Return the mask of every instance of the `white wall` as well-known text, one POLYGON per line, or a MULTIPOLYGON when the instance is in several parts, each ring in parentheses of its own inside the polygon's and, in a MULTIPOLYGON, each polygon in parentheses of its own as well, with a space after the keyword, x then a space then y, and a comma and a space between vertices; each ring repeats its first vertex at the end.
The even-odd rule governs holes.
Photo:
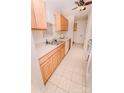
POLYGON ((33 39, 35 44, 40 43, 43 39, 43 32, 41 31, 33 31, 32 34, 33 39))
POLYGON ((87 19, 78 19, 77 22, 77 31, 74 31, 74 42, 83 44, 84 43, 85 31, 86 31, 87 19))
POLYGON ((47 22, 52 23, 50 24, 55 24, 54 20, 55 20, 54 16, 54 12, 48 10, 46 6, 46 14, 47 22))
POLYGON ((38 60, 36 54, 35 44, 34 43, 33 37, 32 35, 31 42, 31 85, 32 93, 43 93, 44 89, 44 86, 41 73, 40 70, 39 63, 38 65, 38 60))
POLYGON ((88 19, 86 31, 85 35, 84 46, 84 55, 85 55, 84 57, 85 61, 88 55, 87 46, 88 48, 87 44, 88 46, 88 40, 91 39, 92 39, 92 11, 90 11, 88 15, 88 19))

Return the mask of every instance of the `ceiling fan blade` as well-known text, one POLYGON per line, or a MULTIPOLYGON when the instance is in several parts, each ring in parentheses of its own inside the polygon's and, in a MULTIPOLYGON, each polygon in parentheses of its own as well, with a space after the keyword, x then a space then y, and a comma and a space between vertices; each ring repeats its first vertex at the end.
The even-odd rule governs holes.
POLYGON ((80 5, 80 3, 76 1, 75 0, 75 5, 76 3, 79 7, 80 5))
POLYGON ((76 7, 71 10, 74 10, 78 8, 79 7, 76 7))
POLYGON ((82 0, 79 1, 80 5, 84 5, 85 2, 82 0))
POLYGON ((87 1, 89 2, 85 2, 84 5, 87 5, 92 4, 92 1, 87 1))

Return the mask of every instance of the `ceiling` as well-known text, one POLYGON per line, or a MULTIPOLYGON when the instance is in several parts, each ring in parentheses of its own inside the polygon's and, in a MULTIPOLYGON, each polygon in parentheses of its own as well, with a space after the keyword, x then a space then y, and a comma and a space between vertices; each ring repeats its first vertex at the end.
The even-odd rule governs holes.
MULTIPOLYGON (((57 12, 61 12, 63 15, 68 16, 74 16, 75 18, 86 17, 91 8, 91 5, 88 5, 85 11, 73 10, 71 9, 77 6, 74 2, 76 1, 74 0, 45 0, 46 4, 46 6, 50 11, 57 12)), ((90 1, 88 0, 83 0, 86 1, 90 1)))

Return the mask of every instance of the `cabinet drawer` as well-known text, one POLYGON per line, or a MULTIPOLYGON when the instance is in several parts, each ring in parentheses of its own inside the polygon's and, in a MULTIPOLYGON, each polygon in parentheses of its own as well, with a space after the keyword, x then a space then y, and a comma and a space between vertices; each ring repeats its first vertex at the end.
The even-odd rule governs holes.
POLYGON ((48 54, 46 55, 40 59, 40 64, 42 64, 52 55, 48 54))
POLYGON ((41 64, 46 60, 52 56, 56 51, 57 53, 57 49, 54 49, 54 50, 47 54, 43 57, 40 59, 40 64, 41 64))
POLYGON ((55 49, 49 53, 52 55, 55 54, 57 52, 57 48, 55 49))

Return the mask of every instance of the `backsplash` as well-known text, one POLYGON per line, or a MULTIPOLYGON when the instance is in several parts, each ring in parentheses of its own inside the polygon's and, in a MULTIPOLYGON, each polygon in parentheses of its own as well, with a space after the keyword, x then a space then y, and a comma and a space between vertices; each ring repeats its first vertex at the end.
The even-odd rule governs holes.
POLYGON ((32 34, 34 41, 35 44, 40 43, 42 42, 43 38, 43 31, 32 31, 32 34))
POLYGON ((52 40, 50 39, 56 38, 56 37, 52 35, 50 36, 45 37, 47 36, 45 36, 43 31, 32 31, 32 37, 34 41, 36 47, 37 46, 44 44, 46 42, 46 38, 48 40, 52 40))

